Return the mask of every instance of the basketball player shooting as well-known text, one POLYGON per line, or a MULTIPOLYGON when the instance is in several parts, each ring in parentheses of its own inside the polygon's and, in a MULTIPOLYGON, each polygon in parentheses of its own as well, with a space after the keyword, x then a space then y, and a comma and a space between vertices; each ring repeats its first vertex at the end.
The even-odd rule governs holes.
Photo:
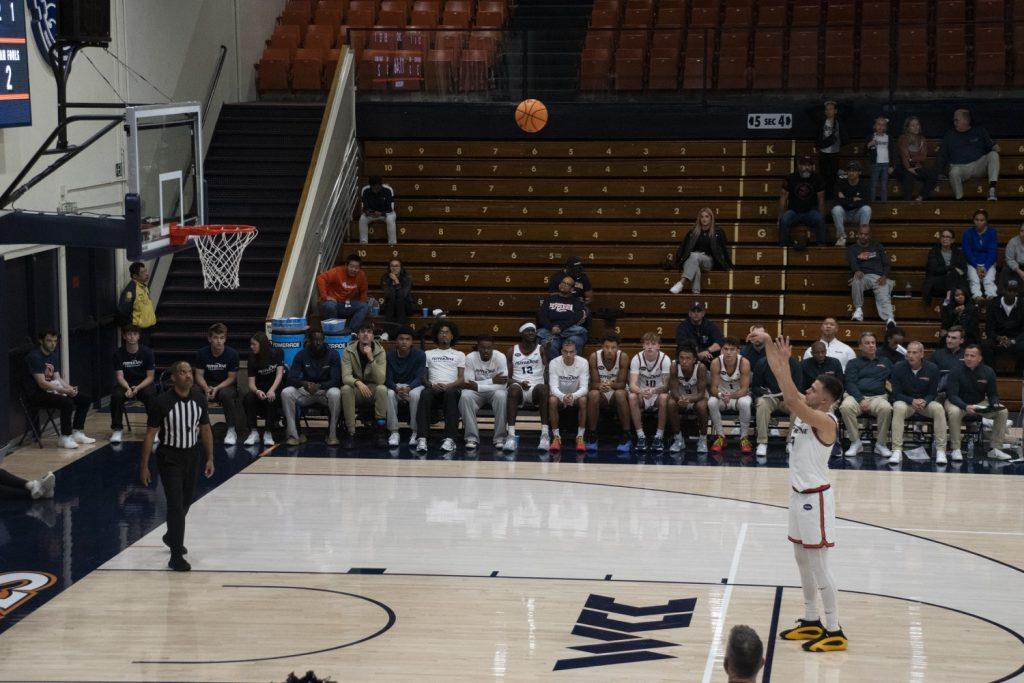
POLYGON ((828 460, 838 435, 838 421, 831 408, 842 398, 843 386, 835 377, 822 376, 812 384, 803 396, 797 388, 790 373, 789 362, 792 352, 788 337, 779 337, 775 342, 765 333, 762 338, 769 364, 783 394, 785 404, 794 418, 790 431, 791 451, 789 458, 790 493, 788 536, 793 545, 795 557, 800 573, 806 613, 795 627, 781 632, 779 637, 784 640, 804 640, 803 649, 810 652, 822 652, 847 650, 848 641, 839 624, 837 589, 828 564, 828 550, 835 545, 835 502, 828 476, 828 460), (816 593, 820 593, 824 616, 824 624, 819 613, 816 593))

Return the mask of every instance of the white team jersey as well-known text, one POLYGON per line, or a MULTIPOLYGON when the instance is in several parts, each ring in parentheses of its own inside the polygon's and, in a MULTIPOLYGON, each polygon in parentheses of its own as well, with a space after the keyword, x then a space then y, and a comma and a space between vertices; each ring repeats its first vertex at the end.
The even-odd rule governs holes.
POLYGON ((738 355, 734 371, 730 374, 726 369, 726 362, 719 356, 719 379, 718 388, 719 392, 726 391, 735 392, 741 390, 741 377, 742 357, 738 355))
MULTIPOLYGON (((833 449, 833 444, 823 444, 810 426, 796 416, 790 429, 789 439, 791 448, 789 459, 790 482, 793 489, 799 492, 815 490, 829 485, 828 462, 833 449)), ((828 416, 838 424, 835 415, 829 411, 828 416)))
POLYGON ((531 354, 527 355, 521 352, 518 344, 513 347, 512 362, 512 377, 514 382, 521 382, 526 381, 533 385, 542 384, 544 380, 544 367, 539 344, 531 354))
POLYGON ((678 395, 692 395, 696 390, 701 371, 703 366, 699 362, 694 365, 691 377, 686 378, 683 368, 677 362, 678 395))
POLYGON ((603 381, 614 382, 618 377, 622 353, 621 349, 616 351, 614 365, 610 368, 605 368, 604 361, 603 352, 599 349, 596 353, 596 365, 598 372, 599 381, 603 381))
POLYGON ((576 395, 581 396, 585 394, 589 385, 589 363, 581 357, 577 356, 572 366, 567 366, 560 355, 549 364, 549 384, 552 394, 558 398, 567 395, 576 395))
POLYGON ((671 368, 671 361, 667 355, 659 351, 657 359, 649 363, 642 352, 633 357, 630 364, 630 374, 637 373, 637 386, 641 389, 647 388, 654 389, 659 389, 665 386, 665 382, 671 368))

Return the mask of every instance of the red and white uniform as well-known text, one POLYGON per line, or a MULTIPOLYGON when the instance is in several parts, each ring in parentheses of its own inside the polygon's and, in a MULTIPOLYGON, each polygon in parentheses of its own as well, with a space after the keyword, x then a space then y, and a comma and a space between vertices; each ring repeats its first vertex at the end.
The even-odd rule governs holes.
MULTIPOLYGON (((792 490, 790 496, 788 534, 789 540, 806 548, 828 548, 835 546, 835 502, 828 475, 828 463, 833 447, 832 443, 824 444, 811 427, 798 418, 794 418, 790 433, 789 477, 792 490)), ((829 418, 837 422, 835 414, 827 413, 829 418)))
POLYGON ((539 344, 530 354, 523 353, 517 343, 513 348, 512 361, 512 381, 521 384, 525 382, 529 383, 530 387, 522 392, 520 403, 520 407, 526 405, 537 406, 536 391, 538 387, 544 384, 544 365, 539 344))
MULTIPOLYGON (((605 381, 614 382, 618 377, 622 353, 621 349, 616 351, 614 363, 611 368, 606 368, 604 364, 604 354, 602 350, 596 351, 596 364, 599 381, 605 381)), ((606 400, 611 402, 614 392, 610 390, 602 393, 606 400)))
MULTIPOLYGON (((647 361, 643 352, 639 353, 632 358, 630 366, 630 374, 637 373, 637 386, 641 389, 647 388, 657 390, 665 387, 671 368, 671 361, 667 355, 659 351, 656 359, 652 362, 647 361)), ((643 410, 652 410, 657 407, 657 393, 643 400, 643 410)))

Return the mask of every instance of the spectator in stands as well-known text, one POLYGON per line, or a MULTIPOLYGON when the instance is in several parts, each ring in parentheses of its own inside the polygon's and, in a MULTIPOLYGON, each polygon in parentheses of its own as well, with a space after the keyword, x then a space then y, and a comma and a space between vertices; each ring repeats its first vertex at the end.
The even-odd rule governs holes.
POLYGON ((319 274, 316 279, 316 283, 319 295, 319 314, 324 319, 346 319, 346 330, 353 331, 360 328, 369 311, 367 302, 368 288, 365 272, 361 268, 361 258, 354 253, 347 257, 345 267, 337 266, 319 274))
MULTIPOLYGON (((756 403, 756 436, 757 444, 756 455, 762 457, 767 456, 767 452, 770 423, 773 412, 778 410, 789 414, 789 410, 786 406, 777 379, 768 364, 767 358, 761 358, 752 370, 751 393, 756 403)), ((795 385, 799 387, 803 383, 800 364, 794 357, 789 358, 789 368, 795 385)), ((760 329, 756 334, 765 335, 764 330, 760 329)))
POLYGON ((133 262, 129 268, 130 280, 121 293, 118 303, 118 312, 121 326, 134 325, 140 329, 140 338, 148 346, 150 332, 157 321, 148 285, 149 275, 147 267, 141 262, 133 262))
POLYGON ((551 429, 550 451, 557 453, 561 450, 561 441, 559 428, 561 411, 577 407, 577 433, 575 441, 575 450, 579 453, 586 452, 585 430, 587 419, 587 395, 590 383, 589 366, 586 360, 576 354, 576 346, 574 341, 566 340, 562 345, 559 356, 551 361, 548 367, 550 394, 548 400, 549 422, 551 429))
POLYGON ((408 404, 411 433, 409 445, 415 447, 417 440, 417 424, 418 404, 423 388, 423 381, 426 368, 426 357, 423 350, 413 345, 415 333, 410 327, 402 327, 397 330, 395 347, 388 351, 386 359, 386 378, 385 382, 388 392, 388 410, 387 417, 389 434, 388 447, 396 447, 400 445, 398 414, 399 405, 403 403, 408 404))
POLYGON ((941 229, 939 242, 931 247, 928 255, 924 281, 922 287, 922 296, 924 305, 930 307, 933 296, 941 296, 945 302, 949 300, 953 289, 966 281, 967 266, 963 252, 959 245, 955 244, 955 237, 953 231, 948 229, 941 229))
POLYGON ((243 404, 249 427, 249 433, 244 442, 244 446, 255 446, 258 442, 257 419, 263 416, 265 425, 263 440, 264 446, 272 446, 276 444, 271 431, 278 426, 281 412, 281 392, 285 383, 286 370, 282 349, 273 346, 265 333, 259 331, 250 338, 250 351, 247 362, 248 390, 243 399, 243 404))
POLYGON ((1024 223, 1022 223, 1019 229, 1018 235, 1010 239, 1005 248, 1004 255, 1005 265, 1001 272, 999 277, 1000 283, 1000 287, 1005 287, 1006 282, 1011 279, 1015 279, 1019 282, 1024 282, 1024 223))
POLYGON ((855 321, 863 321, 864 292, 869 289, 874 293, 875 303, 879 318, 889 326, 895 325, 891 296, 894 283, 887 278, 890 270, 890 263, 883 245, 872 239, 870 226, 862 225, 857 231, 857 241, 847 246, 847 259, 852 276, 850 281, 852 298, 854 309, 851 319, 855 321))
POLYGON ((79 392, 79 388, 68 384, 62 376, 60 355, 58 349, 59 335, 53 329, 45 329, 38 334, 38 346, 27 354, 28 369, 36 384, 28 397, 28 404, 34 408, 52 408, 60 411, 60 421, 61 437, 59 441, 60 448, 75 449, 79 446, 95 443, 95 439, 87 436, 84 432, 85 423, 91 401, 87 395, 79 392))
POLYGON ((859 162, 851 161, 847 166, 846 178, 839 181, 836 188, 837 196, 837 204, 832 208, 831 213, 835 226, 837 238, 837 246, 842 246, 846 244, 845 221, 857 220, 859 227, 869 226, 872 214, 871 208, 868 203, 871 190, 869 182, 861 176, 861 167, 859 162))
POLYGON ((756 367, 758 361, 766 357, 763 338, 765 331, 765 327, 757 322, 749 327, 749 333, 743 346, 740 351, 740 355, 748 360, 752 368, 756 367))
POLYGON ((924 359, 924 345, 914 340, 908 346, 905 360, 894 365, 890 379, 893 398, 891 432, 891 454, 888 463, 894 465, 902 463, 903 434, 906 418, 918 415, 931 418, 933 422, 936 464, 941 465, 946 464, 947 427, 945 410, 937 400, 940 370, 936 364, 924 359))
POLYGON ((110 405, 112 434, 109 442, 113 444, 121 443, 123 439, 123 416, 125 402, 129 400, 140 401, 148 412, 152 400, 158 394, 154 383, 155 359, 152 350, 140 343, 141 331, 137 325, 131 323, 122 330, 124 344, 114 352, 113 365, 115 372, 115 383, 111 390, 110 405))
POLYGON ((582 259, 577 256, 568 256, 564 267, 554 272, 548 279, 548 293, 553 294, 559 292, 560 286, 563 279, 567 276, 573 277, 574 284, 571 293, 589 307, 593 297, 593 290, 588 276, 584 269, 582 259))
POLYGON ((888 133, 888 118, 878 116, 875 120, 872 135, 868 137, 867 146, 872 163, 868 201, 873 202, 877 199, 883 202, 888 201, 888 186, 889 174, 893 171, 890 141, 890 137, 888 133))
POLYGON ((749 362, 739 354, 739 341, 733 338, 726 338, 722 344, 722 354, 712 361, 709 373, 710 381, 708 406, 715 440, 710 449, 719 455, 726 446, 726 438, 722 422, 722 414, 723 410, 738 411, 740 428, 739 433, 742 453, 750 453, 753 449, 748 437, 752 402, 750 394, 751 370, 749 362))
POLYGON ((1014 359, 1016 367, 1015 372, 1018 378, 1021 374, 1021 357, 1024 352, 1024 302, 1018 297, 1020 284, 1016 279, 1010 279, 1007 283, 1002 296, 989 302, 986 313, 986 334, 987 340, 984 347, 984 356, 987 364, 995 368, 997 356, 1008 355, 1014 359))
POLYGON ((980 209, 973 213, 973 227, 965 229, 962 240, 963 250, 968 268, 967 273, 972 296, 977 304, 982 303, 983 287, 985 298, 994 299, 997 295, 995 267, 998 249, 998 234, 995 228, 988 224, 988 214, 986 210, 980 209))
POLYGON ((506 353, 511 373, 508 385, 508 404, 507 437, 503 450, 511 452, 517 449, 515 428, 518 410, 526 406, 537 407, 540 413, 541 433, 538 449, 546 452, 550 446, 550 439, 547 410, 549 390, 545 382, 545 369, 547 365, 547 355, 543 347, 538 344, 536 324, 527 321, 518 329, 522 339, 506 353))
POLYGON ((910 116, 905 120, 903 132, 897 143, 898 154, 895 172, 902 189, 902 198, 906 200, 922 201, 930 199, 937 183, 938 177, 937 171, 926 164, 928 153, 928 141, 922 133, 920 120, 915 116, 910 116), (914 194, 914 182, 920 182, 920 193, 914 194))
POLYGON ((452 346, 455 341, 453 327, 444 321, 435 332, 436 348, 426 351, 426 382, 418 404, 417 429, 418 434, 417 451, 427 452, 427 438, 432 419, 433 406, 440 402, 444 407, 445 437, 441 448, 449 453, 455 450, 458 431, 460 394, 463 387, 466 357, 464 353, 452 346))
POLYGON ((972 125, 971 116, 967 109, 957 109, 954 113, 953 122, 954 128, 945 134, 938 153, 938 169, 941 173, 948 165, 948 177, 955 199, 963 198, 963 181, 975 177, 987 174, 989 183, 988 200, 997 200, 996 189, 1000 166, 999 145, 994 143, 984 128, 972 125))
POLYGON ((503 354, 494 352, 494 341, 490 335, 483 335, 478 338, 475 350, 466 356, 465 365, 465 384, 460 396, 459 407, 464 428, 465 447, 469 450, 477 449, 480 439, 477 417, 481 408, 488 405, 492 409, 494 418, 493 441, 495 449, 501 449, 507 437, 506 430, 508 367, 507 357, 503 354))
POLYGON ((589 357, 590 375, 590 385, 587 404, 588 410, 588 428, 587 449, 595 452, 598 448, 597 434, 601 408, 614 408, 618 416, 621 435, 618 447, 628 453, 631 446, 630 417, 630 410, 627 392, 628 375, 630 364, 630 357, 619 348, 620 338, 616 333, 610 331, 605 333, 601 348, 593 352, 589 357))
POLYGON ((680 280, 670 288, 670 293, 677 294, 683 291, 689 281, 692 285, 692 293, 699 294, 701 290, 701 272, 716 268, 722 270, 729 270, 733 268, 724 232, 715 225, 714 213, 711 208, 706 207, 699 210, 695 224, 678 247, 675 257, 675 262, 682 272, 680 280))
POLYGON ((676 356, 685 344, 692 345, 697 351, 698 360, 708 365, 720 350, 725 339, 718 325, 705 318, 706 308, 703 302, 693 302, 689 308, 688 318, 679 323, 676 329, 676 356))
POLYGON ((884 337, 884 342, 883 346, 877 349, 877 355, 888 359, 892 365, 905 361, 907 350, 903 345, 905 338, 905 332, 898 326, 887 327, 884 337))
POLYGON ((296 424, 296 407, 315 405, 328 406, 329 418, 327 445, 338 446, 337 429, 341 411, 341 361, 339 353, 326 345, 323 332, 319 327, 313 327, 308 331, 305 345, 294 358, 288 373, 288 386, 282 392, 282 409, 285 414, 287 445, 294 446, 306 441, 305 435, 299 436, 296 424))
POLYGON ((388 185, 383 183, 380 176, 370 176, 368 185, 364 186, 361 191, 361 213, 359 221, 360 243, 364 244, 368 243, 368 230, 370 222, 378 222, 382 221, 386 223, 388 242, 389 247, 397 244, 397 228, 396 213, 394 205, 395 198, 393 189, 388 185))
POLYGON ((357 331, 355 340, 346 345, 341 355, 341 405, 347 431, 344 448, 353 448, 356 426, 356 406, 372 404, 374 411, 376 448, 384 448, 386 444, 385 428, 388 406, 386 352, 382 344, 374 339, 374 328, 372 323, 364 322, 357 331))
POLYGON ((990 442, 992 447, 987 454, 988 458, 996 460, 1010 460, 1011 456, 999 448, 1004 442, 1009 411, 1000 403, 996 375, 992 368, 982 362, 981 350, 977 345, 969 344, 964 349, 963 365, 955 372, 950 373, 947 388, 946 410, 949 433, 950 458, 955 462, 962 461, 960 429, 965 415, 984 415, 992 419, 990 442))
POLYGON ((25 480, 0 468, 0 500, 28 499, 33 500, 44 498, 53 498, 55 487, 55 477, 52 472, 48 472, 43 478, 32 480, 25 480))
POLYGON ((562 343, 571 338, 581 352, 586 343, 588 334, 582 324, 586 316, 586 305, 574 295, 575 279, 570 275, 564 275, 560 281, 557 293, 550 295, 543 300, 538 311, 538 328, 537 333, 550 358, 559 355, 562 343))
POLYGON ((818 341, 812 344, 800 365, 800 375, 803 381, 800 387, 802 391, 806 391, 820 375, 830 375, 842 382, 844 378, 843 366, 837 358, 828 356, 826 342, 818 341))
POLYGON ((401 261, 396 258, 389 261, 388 270, 382 276, 380 282, 384 300, 382 310, 383 317, 385 322, 400 325, 405 325, 408 319, 408 315, 415 311, 415 306, 410 294, 412 286, 412 278, 402 265, 401 261))
POLYGON ((889 439, 892 410, 888 397, 886 385, 891 375, 892 366, 888 359, 877 356, 877 340, 872 332, 861 333, 858 357, 850 361, 845 368, 844 385, 846 393, 840 407, 840 414, 844 422, 850 443, 845 455, 852 458, 863 450, 858 419, 861 414, 872 414, 876 419, 877 437, 873 452, 887 458, 892 455, 885 443, 889 439))
POLYGON ((944 303, 941 309, 942 330, 940 330, 940 338, 944 334, 943 330, 947 331, 955 326, 960 327, 964 334, 963 342, 972 343, 980 343, 979 312, 974 302, 969 296, 965 287, 959 286, 953 289, 952 297, 948 303, 944 303))
POLYGON ((707 394, 709 380, 707 366, 697 361, 696 349, 691 345, 687 344, 680 349, 670 371, 670 404, 668 414, 675 437, 669 452, 677 453, 685 449, 685 440, 681 429, 682 415, 692 411, 696 419, 697 453, 708 453, 707 430, 709 415, 707 394))
POLYGON ((226 345, 228 329, 223 323, 216 323, 208 328, 208 345, 198 350, 196 354, 194 378, 195 384, 205 394, 207 401, 219 403, 223 410, 227 429, 223 443, 227 446, 235 446, 238 432, 245 431, 247 425, 237 386, 237 376, 240 358, 236 350, 226 345))
MULTIPOLYGON (((841 341, 837 337, 838 325, 836 319, 831 317, 826 317, 821 324, 821 337, 820 341, 825 345, 827 356, 838 360, 844 371, 849 361, 857 357, 855 351, 848 345, 841 341)), ((811 358, 812 354, 811 348, 808 348, 803 357, 804 359, 811 358)), ((843 379, 840 375, 839 379, 843 379)))
POLYGON ((824 182, 823 188, 826 196, 830 200, 835 198, 835 188, 838 177, 838 168, 840 151, 842 146, 848 139, 844 128, 839 119, 837 104, 833 101, 826 101, 824 105, 824 119, 819 127, 816 145, 818 152, 818 166, 824 182))
POLYGON ((779 246, 785 247, 792 246, 790 233, 792 226, 799 224, 806 225, 809 232, 814 234, 819 245, 824 245, 827 241, 826 231, 824 222, 825 190, 820 176, 813 172, 813 162, 809 156, 804 156, 797 162, 797 171, 789 175, 782 186, 779 203, 779 246))
POLYGON ((758 679, 758 674, 765 663, 763 655, 764 647, 756 632, 748 626, 738 625, 731 629, 725 651, 723 666, 726 672, 729 683, 755 683, 758 679))
POLYGON ((639 453, 647 449, 646 435, 643 423, 644 414, 656 413, 657 430, 650 449, 658 455, 664 451, 664 432, 667 421, 667 412, 671 359, 664 353, 660 351, 660 335, 649 331, 642 336, 642 352, 633 357, 630 363, 629 380, 629 404, 634 430, 636 434, 636 448, 639 453))

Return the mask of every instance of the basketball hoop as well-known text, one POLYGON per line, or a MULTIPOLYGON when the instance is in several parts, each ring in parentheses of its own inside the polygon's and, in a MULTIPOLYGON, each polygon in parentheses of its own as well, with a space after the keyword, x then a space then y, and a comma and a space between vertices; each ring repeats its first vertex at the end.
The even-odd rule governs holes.
POLYGON ((239 267, 245 248, 256 238, 258 231, 254 226, 242 225, 221 225, 181 226, 176 223, 170 223, 170 242, 172 246, 181 246, 191 239, 197 247, 204 278, 204 288, 218 291, 224 289, 236 289, 240 287, 239 276, 239 267))

